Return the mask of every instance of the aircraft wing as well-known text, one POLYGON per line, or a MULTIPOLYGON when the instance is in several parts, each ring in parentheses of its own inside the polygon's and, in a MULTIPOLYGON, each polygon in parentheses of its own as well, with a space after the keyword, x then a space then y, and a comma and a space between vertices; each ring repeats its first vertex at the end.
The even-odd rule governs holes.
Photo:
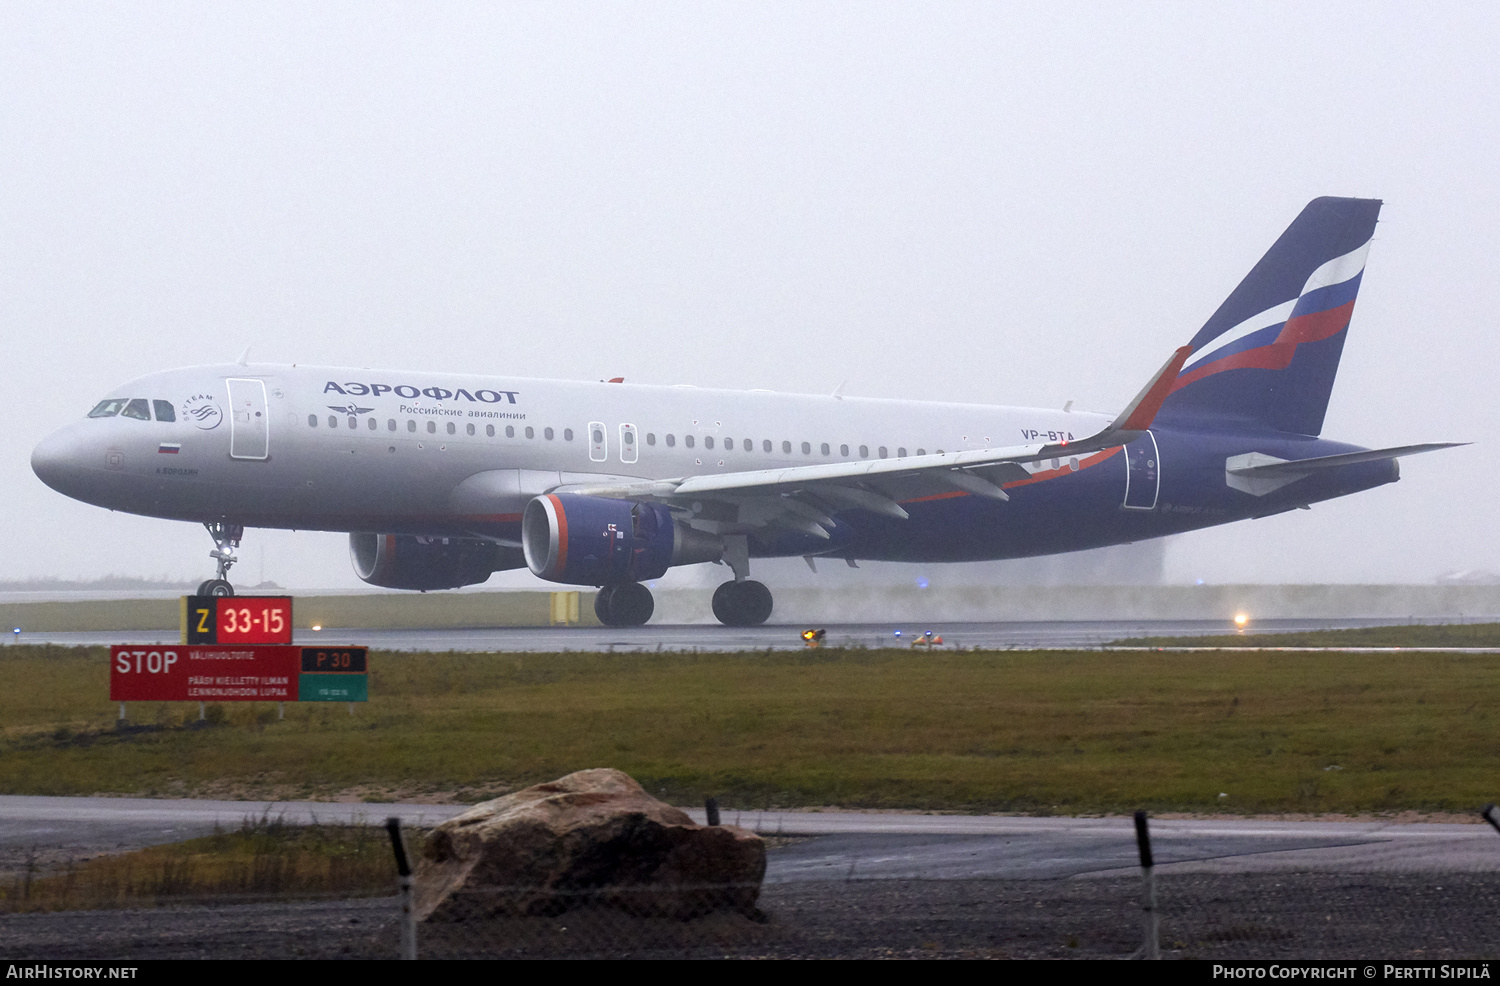
POLYGON ((1036 464, 1050 463, 1051 468, 1077 467, 1078 457, 1126 444, 1146 433, 1192 347, 1178 349, 1129 405, 1105 429, 1085 439, 1062 443, 1026 445, 916 456, 744 471, 620 485, 573 486, 567 492, 604 497, 651 500, 669 505, 696 504, 694 524, 723 533, 744 533, 762 526, 784 527, 827 538, 833 511, 855 507, 904 520, 908 515, 900 500, 958 492, 1007 501, 1004 483, 1031 478, 1036 464), (722 509, 702 510, 705 501, 722 509))

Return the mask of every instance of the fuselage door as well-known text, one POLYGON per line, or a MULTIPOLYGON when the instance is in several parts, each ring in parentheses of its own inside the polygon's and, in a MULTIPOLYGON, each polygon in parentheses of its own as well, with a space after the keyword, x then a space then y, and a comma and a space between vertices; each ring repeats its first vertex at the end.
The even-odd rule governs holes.
POLYGON ((589 456, 591 461, 600 462, 607 461, 607 434, 605 426, 602 422, 590 422, 588 426, 589 430, 589 456))
POLYGON ((1160 473, 1159 451, 1152 433, 1148 431, 1144 436, 1125 446, 1127 470, 1125 498, 1122 507, 1128 509, 1151 510, 1155 507, 1159 491, 1160 473))
POLYGON ((619 429, 621 446, 620 451, 621 461, 625 463, 637 463, 638 455, 636 429, 633 424, 620 424, 619 429))
POLYGON ((230 457, 235 459, 264 460, 269 458, 267 397, 264 381, 257 379, 231 379, 226 380, 229 395, 231 435, 230 457))

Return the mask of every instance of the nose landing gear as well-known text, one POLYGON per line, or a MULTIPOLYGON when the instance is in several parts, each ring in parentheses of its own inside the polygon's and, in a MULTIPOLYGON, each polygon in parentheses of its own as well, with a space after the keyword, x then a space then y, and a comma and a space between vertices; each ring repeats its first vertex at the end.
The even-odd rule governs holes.
POLYGON ((202 596, 229 597, 234 596, 234 589, 231 583, 227 581, 227 575, 230 568, 237 560, 235 552, 243 537, 244 529, 242 525, 232 525, 222 522, 204 524, 215 544, 215 549, 208 554, 217 561, 217 573, 214 579, 206 580, 198 586, 197 595, 202 596))

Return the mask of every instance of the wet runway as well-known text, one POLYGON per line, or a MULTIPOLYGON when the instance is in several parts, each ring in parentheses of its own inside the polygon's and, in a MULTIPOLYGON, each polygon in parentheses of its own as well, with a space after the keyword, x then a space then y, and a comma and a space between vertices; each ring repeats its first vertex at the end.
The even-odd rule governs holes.
MULTIPOLYGON (((747 629, 708 625, 649 625, 637 628, 527 627, 422 629, 337 629, 296 631, 296 644, 364 645, 383 650, 511 652, 586 651, 634 652, 647 651, 759 651, 803 648, 802 625, 769 625, 747 629)), ((908 623, 826 625, 825 647, 901 647, 929 630, 942 635, 945 648, 980 649, 1097 648, 1118 640, 1148 636, 1235 634, 1239 629, 1229 620, 1113 620, 964 623, 908 623)), ((150 632, 46 632, 15 635, 18 642, 84 645, 178 643, 177 630, 150 632)), ((1311 618, 1256 621, 1250 629, 1255 632, 1295 632, 1391 625, 1392 619, 1311 618)), ((1445 620, 1449 623, 1477 621, 1445 620)))
MULTIPOLYGON (((721 820, 771 835, 808 837, 771 852, 766 880, 775 883, 861 879, 1048 879, 1115 876, 1133 872, 1139 863, 1131 819, 830 812, 725 812, 721 820)), ((1150 827, 1159 872, 1490 872, 1500 870, 1500 836, 1487 825, 1196 819, 1153 820, 1150 827)), ((236 829, 246 820, 379 824, 394 814, 413 826, 432 826, 464 810, 454 805, 251 802, 123 798, 4 797, 0 797, 0 858, 41 851, 48 859, 120 851, 236 829)), ((702 823, 702 810, 690 810, 702 823)))

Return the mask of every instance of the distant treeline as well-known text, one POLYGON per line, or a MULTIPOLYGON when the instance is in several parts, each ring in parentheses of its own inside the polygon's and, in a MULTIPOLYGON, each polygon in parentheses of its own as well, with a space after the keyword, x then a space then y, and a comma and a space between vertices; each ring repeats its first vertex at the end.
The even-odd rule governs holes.
POLYGON ((105 590, 110 591, 143 590, 179 590, 195 588, 198 583, 185 580, 111 574, 92 579, 35 578, 31 579, 0 579, 0 592, 105 590))

